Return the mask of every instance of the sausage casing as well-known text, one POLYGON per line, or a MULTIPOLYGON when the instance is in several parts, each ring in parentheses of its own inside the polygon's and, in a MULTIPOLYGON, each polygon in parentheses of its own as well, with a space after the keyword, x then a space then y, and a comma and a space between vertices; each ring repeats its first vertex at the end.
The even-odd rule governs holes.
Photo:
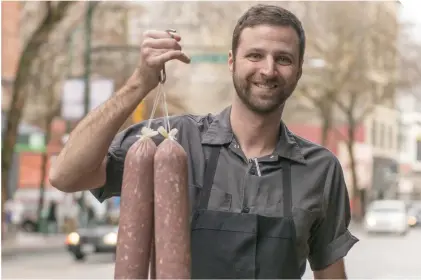
POLYGON ((156 275, 158 279, 190 279, 191 260, 190 251, 190 227, 187 178, 188 174, 187 165, 187 155, 181 145, 175 141, 170 139, 165 139, 158 147, 155 156, 154 164, 155 198, 155 225, 156 275))
POLYGON ((153 169, 154 167, 154 156, 157 149, 156 145, 151 138, 146 137, 138 140, 131 146, 127 153, 124 165, 123 181, 121 192, 120 215, 117 246, 116 252, 115 275, 115 279, 148 279, 149 263, 153 231, 154 177, 153 169))

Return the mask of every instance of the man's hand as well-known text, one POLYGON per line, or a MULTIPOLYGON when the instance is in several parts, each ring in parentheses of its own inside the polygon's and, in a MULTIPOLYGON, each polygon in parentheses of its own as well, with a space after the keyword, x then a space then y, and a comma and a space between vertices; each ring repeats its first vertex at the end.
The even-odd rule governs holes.
POLYGON ((144 32, 143 36, 144 38, 140 47, 140 55, 138 65, 134 73, 127 83, 134 84, 142 84, 142 88, 144 92, 148 92, 155 88, 158 85, 160 72, 167 61, 175 59, 179 60, 185 63, 190 63, 190 58, 183 52, 180 44, 181 36, 176 33, 171 33, 164 31, 149 30, 144 32))
POLYGON ((316 271, 314 271, 314 278, 317 279, 347 279, 345 268, 344 261, 345 260, 341 259, 339 260, 333 264, 322 270, 316 271))

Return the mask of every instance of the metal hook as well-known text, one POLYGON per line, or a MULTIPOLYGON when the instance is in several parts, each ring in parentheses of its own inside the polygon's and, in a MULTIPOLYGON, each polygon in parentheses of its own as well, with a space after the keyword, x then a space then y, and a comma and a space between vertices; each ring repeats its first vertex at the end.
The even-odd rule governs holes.
POLYGON ((158 81, 162 84, 164 84, 166 80, 166 76, 165 65, 164 64, 162 71, 161 69, 160 77, 160 81, 158 81))
MULTIPOLYGON (((163 84, 165 83, 166 79, 166 74, 165 65, 164 63, 163 68, 160 75, 160 83, 163 84)), ((170 38, 174 38, 174 36, 170 33, 174 33, 177 31, 174 29, 168 29, 164 31, 166 32, 172 37, 170 38)))

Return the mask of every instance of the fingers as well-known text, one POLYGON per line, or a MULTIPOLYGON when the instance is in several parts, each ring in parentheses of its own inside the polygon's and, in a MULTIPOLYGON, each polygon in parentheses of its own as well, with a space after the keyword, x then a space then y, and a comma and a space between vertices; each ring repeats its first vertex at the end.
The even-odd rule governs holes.
POLYGON ((169 34, 168 32, 164 31, 150 30, 148 30, 143 33, 143 37, 146 39, 147 38, 157 39, 168 38, 172 38, 176 40, 176 41, 180 41, 181 40, 181 36, 179 34, 170 32, 172 33, 169 34))
POLYGON ((146 38, 143 42, 141 47, 144 48, 163 49, 168 49, 181 50, 181 45, 175 40, 171 38, 160 38, 158 39, 146 38))
POLYGON ((161 54, 157 54, 149 57, 148 62, 148 64, 153 65, 157 65, 155 66, 161 65, 170 60, 176 59, 182 62, 186 63, 190 63, 190 59, 185 53, 180 50, 165 50, 163 53, 161 50, 161 54))
POLYGON ((161 68, 163 64, 170 60, 176 59, 182 62, 186 63, 190 63, 190 59, 183 51, 182 53, 182 48, 179 42, 181 40, 181 36, 176 33, 169 33, 165 31, 148 30, 144 32, 144 39, 141 46, 141 56, 148 66, 156 68, 161 68))

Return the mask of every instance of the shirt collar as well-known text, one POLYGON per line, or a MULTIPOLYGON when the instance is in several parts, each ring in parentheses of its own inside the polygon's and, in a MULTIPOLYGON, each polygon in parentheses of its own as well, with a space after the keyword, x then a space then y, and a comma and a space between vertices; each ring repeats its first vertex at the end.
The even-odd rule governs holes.
MULTIPOLYGON (((209 145, 223 145, 231 143, 234 139, 234 135, 231 128, 230 119, 231 105, 215 116, 207 131, 204 134, 202 140, 202 144, 209 145)), ((278 156, 292 160, 301 163, 305 164, 306 161, 303 155, 302 150, 297 143, 294 134, 287 128, 285 124, 281 120, 280 125, 280 134, 278 143, 275 152, 278 156)))

